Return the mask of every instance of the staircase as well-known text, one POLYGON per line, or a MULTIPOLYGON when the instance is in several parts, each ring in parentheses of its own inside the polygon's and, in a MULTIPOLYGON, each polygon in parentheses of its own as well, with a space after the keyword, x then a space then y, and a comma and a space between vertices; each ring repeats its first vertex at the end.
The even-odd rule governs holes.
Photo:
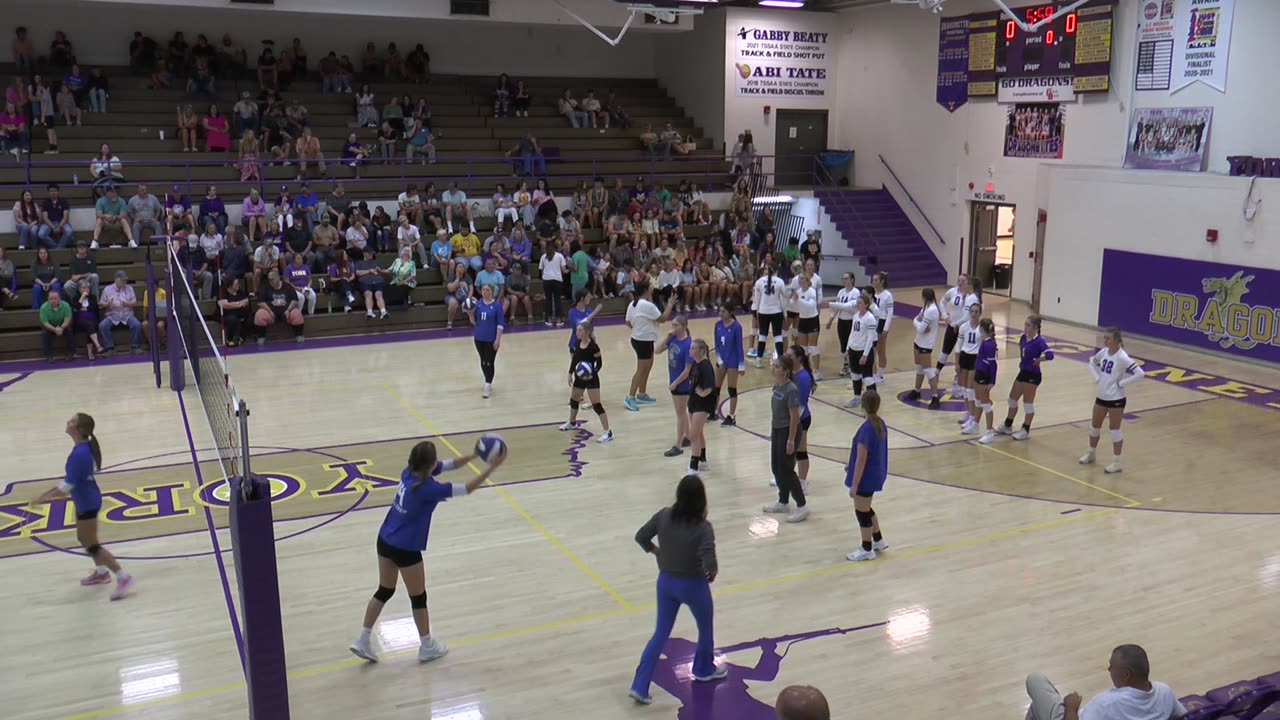
POLYGON ((882 188, 878 190, 816 190, 815 195, 823 209, 842 236, 861 266, 869 273, 884 271, 888 273, 892 287, 903 288, 946 285, 947 279, 945 269, 888 190, 882 188))

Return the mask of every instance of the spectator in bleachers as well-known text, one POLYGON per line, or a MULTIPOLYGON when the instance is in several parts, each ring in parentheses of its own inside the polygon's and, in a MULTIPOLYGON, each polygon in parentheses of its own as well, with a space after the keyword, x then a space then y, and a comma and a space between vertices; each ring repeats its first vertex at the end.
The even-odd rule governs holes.
POLYGON ((473 229, 464 229, 450 237, 450 243, 453 249, 454 259, 457 264, 466 266, 472 274, 483 268, 483 260, 480 254, 481 242, 473 229))
POLYGON ((97 200, 95 208, 96 220, 92 238, 91 247, 97 249, 104 230, 120 231, 125 237, 129 247, 136 247, 137 243, 127 219, 128 213, 128 205, 119 195, 116 185, 106 185, 106 193, 97 200))
POLYGON ((595 96, 594 91, 589 89, 582 103, 581 108, 586 115, 590 122, 590 127, 595 128, 609 128, 610 115, 603 110, 601 103, 595 96))
POLYGON ((291 64, 290 71, 293 78, 304 78, 308 70, 308 54, 299 37, 294 37, 289 48, 286 49, 285 54, 289 57, 291 64))
POLYGON ((417 223, 411 221, 410 214, 403 212, 403 202, 402 204, 402 213, 399 218, 399 224, 396 232, 397 242, 397 255, 403 249, 407 247, 418 256, 425 266, 429 263, 427 251, 423 244, 420 231, 417 223))
POLYGON ((405 70, 404 63, 399 51, 395 42, 391 42, 388 44, 386 57, 384 63, 384 80, 389 81, 395 73, 404 76, 405 70))
MULTIPOLYGON (((344 92, 339 81, 339 61, 335 51, 331 51, 320 59, 319 67, 322 83, 321 92, 325 94, 344 92)), ((345 92, 350 92, 350 88, 346 87, 345 92)))
POLYGON ((375 318, 374 310, 375 306, 380 312, 379 318, 384 318, 388 316, 384 294, 385 284, 383 277, 385 272, 374 257, 373 248, 366 248, 362 258, 354 263, 354 273, 356 285, 363 297, 366 315, 370 319, 375 318))
POLYGON ((18 289, 16 268, 13 262, 7 258, 7 253, 3 246, 0 246, 0 311, 7 305, 18 299, 17 293, 18 289))
POLYGON ((361 70, 363 78, 367 80, 370 79, 383 77, 384 66, 375 43, 371 41, 367 43, 361 55, 361 70))
POLYGON ((360 127, 377 127, 379 123, 379 114, 375 102, 375 96, 368 84, 362 84, 355 94, 356 108, 356 124, 360 127))
POLYGON ((631 118, 625 111, 621 103, 617 98, 614 92, 610 91, 603 106, 604 111, 608 113, 611 125, 624 129, 630 128, 632 124, 631 118))
POLYGON ((195 42, 189 52, 189 56, 192 62, 197 64, 203 61, 214 75, 216 68, 215 64, 216 58, 216 50, 211 46, 206 35, 202 34, 198 34, 195 42))
POLYGON ((582 219, 584 227, 603 228, 605 210, 608 203, 608 192, 605 188, 603 178, 596 177, 591 188, 587 194, 587 213, 582 219))
POLYGON ((266 205, 257 188, 250 188, 249 195, 242 201, 241 212, 242 217, 241 224, 246 230, 249 244, 252 245, 257 237, 265 236, 267 232, 266 205))
POLYGON ((1113 688, 1098 695, 1082 708, 1082 697, 1073 691, 1064 697, 1042 673, 1034 672, 1026 678, 1026 687, 1031 703, 1026 716, 1027 720, 1152 720, 1168 720, 1182 717, 1187 712, 1168 685, 1149 680, 1150 666, 1146 651, 1138 645, 1128 644, 1116 647, 1111 654, 1108 669, 1113 688))
POLYGON ((673 151, 679 155, 687 155, 688 151, 681 135, 673 126, 672 122, 667 122, 659 136, 660 143, 665 145, 666 149, 666 153, 664 159, 669 160, 673 151))
POLYGON ((424 97, 420 98, 415 104, 409 105, 412 101, 407 93, 403 98, 402 108, 405 111, 406 117, 412 116, 418 125, 425 126, 429 131, 431 128, 432 110, 429 100, 424 97))
POLYGON ((522 180, 519 183, 513 197, 513 203, 520 217, 520 221, 527 226, 532 226, 535 216, 535 208, 532 203, 532 195, 529 189, 527 182, 522 180))
POLYGON ((370 246, 371 239, 369 227, 363 214, 358 210, 352 213, 350 221, 344 234, 346 242, 346 254, 353 261, 361 257, 365 248, 370 246))
POLYGON ((12 58, 19 75, 30 75, 34 70, 35 56, 34 47, 27 29, 19 25, 15 30, 15 36, 11 44, 12 58))
POLYGON ((455 317, 462 303, 468 298, 473 296, 473 288, 468 275, 466 264, 458 263, 453 266, 453 272, 451 276, 447 275, 448 281, 445 286, 447 315, 446 330, 452 330, 455 317))
POLYGON ((406 216, 413 225, 420 226, 423 221, 423 208, 417 185, 409 182, 404 192, 400 193, 397 200, 399 214, 406 216))
POLYGON ((512 108, 513 112, 516 117, 528 117, 528 113, 532 98, 523 80, 519 80, 516 84, 516 88, 512 100, 512 108))
POLYGON ((52 293, 61 291, 62 283, 60 277, 60 268, 51 258, 48 248, 41 246, 37 251, 32 263, 31 272, 33 280, 33 293, 32 309, 39 309, 46 298, 52 293))
POLYGON ((344 182, 338 181, 326 198, 324 206, 324 213, 328 215, 340 234, 344 232, 353 214, 350 196, 346 194, 344 182))
POLYGON ((578 101, 572 97, 572 90, 566 89, 557 103, 558 113, 565 117, 573 128, 586 128, 589 121, 587 113, 581 109, 578 101))
POLYGON ((397 97, 392 95, 382 110, 381 117, 384 123, 388 125, 399 134, 403 135, 406 127, 405 122, 405 113, 397 97))
POLYGON ((519 158, 515 165, 515 175, 520 176, 528 176, 541 177, 546 175, 546 160, 541 148, 532 132, 526 132, 518 144, 506 153, 506 157, 515 157, 519 158))
POLYGON ((76 246, 75 254, 69 263, 69 277, 62 287, 62 291, 67 298, 79 298, 81 286, 87 287, 94 298, 98 297, 100 280, 97 270, 96 260, 89 252, 89 245, 81 240, 76 246))
POLYGON ((106 113, 108 109, 108 101, 110 94, 109 81, 101 67, 94 66, 91 71, 87 84, 91 112, 98 113, 106 113))
POLYGON ((82 112, 78 103, 70 87, 64 83, 61 87, 56 98, 56 103, 58 114, 62 116, 64 124, 69 126, 73 125, 80 126, 82 123, 82 112))
POLYGON ((475 274, 475 287, 481 289, 488 287, 492 290, 493 298, 502 305, 504 312, 508 310, 509 306, 506 294, 506 278, 504 274, 498 267, 496 259, 488 256, 484 261, 483 268, 475 274))
POLYGON ((406 78, 416 83, 425 83, 430 81, 430 55, 426 50, 423 44, 419 43, 405 56, 404 67, 406 78))
POLYGON ((503 183, 498 183, 495 188, 495 192, 492 198, 493 208, 497 226, 500 229, 504 227, 504 223, 508 217, 513 227, 519 220, 518 215, 511 195, 507 193, 503 183))
POLYGON ((517 323, 516 315, 518 308, 524 307, 528 323, 532 321, 532 306, 529 294, 529 277, 525 268, 521 263, 516 262, 511 265, 510 272, 506 279, 506 288, 510 309, 508 320, 513 325, 517 323))
POLYGON ((32 104, 32 121, 33 127, 41 127, 45 129, 48 147, 44 154, 58 154, 58 140, 56 130, 56 118, 57 112, 51 89, 44 82, 41 76, 37 75, 33 79, 33 83, 29 89, 29 94, 32 104))
POLYGON ((590 200, 589 199, 590 191, 586 179, 580 179, 571 196, 570 203, 570 211, 573 217, 578 220, 580 224, 588 217, 590 200))
POLYGON ((216 259, 219 269, 220 281, 224 281, 229 278, 243 278, 248 274, 250 266, 249 252, 252 248, 246 248, 242 242, 235 226, 229 226, 226 230, 221 251, 216 259))
POLYGON ((523 265, 526 273, 530 270, 532 254, 532 242, 522 225, 518 225, 512 230, 510 243, 511 265, 523 265))
POLYGON ((40 210, 31 191, 24 189, 12 209, 15 228, 18 235, 18 250, 24 250, 29 247, 35 248, 38 244, 40 231, 42 224, 40 210))
POLYGON ((141 323, 133 312, 137 302, 134 290, 128 283, 128 274, 120 269, 114 276, 114 283, 103 289, 99 302, 100 308, 103 316, 98 328, 104 355, 109 356, 113 354, 115 345, 111 330, 116 326, 126 326, 130 333, 131 354, 137 355, 142 353, 140 345, 141 323))
POLYGON ((202 231, 197 239, 197 243, 204 252, 206 257, 215 268, 220 261, 221 255, 224 248, 224 236, 218 232, 214 224, 210 223, 202 227, 202 231))
POLYGON ((64 289, 68 296, 65 303, 73 306, 73 330, 86 336, 86 351, 90 361, 95 360, 104 350, 100 340, 99 326, 101 319, 97 295, 93 293, 88 285, 84 283, 74 294, 64 289))
POLYGON ((435 240, 431 243, 429 256, 430 266, 441 271, 446 278, 452 273, 454 251, 447 232, 442 229, 436 232, 435 240))
POLYGON ((197 133, 200 126, 200 118, 195 112, 192 104, 188 103, 177 109, 176 126, 179 138, 183 145, 183 152, 196 152, 198 147, 197 133))
POLYGON ((303 181, 300 186, 300 191, 294 200, 292 207, 303 211, 307 232, 313 232, 319 219, 319 197, 312 189, 308 181, 303 181))
POLYGON ((312 264, 315 258, 313 252, 312 233, 308 230, 305 211, 300 208, 292 209, 292 215, 283 215, 277 218, 283 222, 283 250, 291 254, 302 254, 306 260, 308 264, 312 264))
MULTIPOLYGON (((633 232, 628 217, 622 212, 617 212, 610 216, 603 234, 608 243, 609 250, 613 253, 620 244, 624 245, 629 243, 633 232)), ((614 262, 620 262, 616 256, 614 262)))
POLYGON ((355 67, 348 55, 344 54, 339 57, 338 68, 339 66, 338 79, 344 93, 352 93, 353 84, 355 77, 355 67))
POLYGON ((13 103, 18 114, 25 118, 27 115, 27 108, 31 101, 30 97, 22 76, 14 76, 9 86, 5 89, 4 98, 6 102, 13 103))
POLYGON ((270 271, 283 269, 281 250, 279 245, 273 242, 265 242, 254 251, 253 258, 253 287, 255 291, 262 285, 263 280, 270 271))
POLYGON ((413 162, 415 154, 421 154, 423 164, 436 162, 436 149, 433 142, 433 137, 429 125, 415 115, 415 116, 406 120, 406 128, 405 132, 406 144, 405 158, 407 162, 413 162))
POLYGON ((400 248, 399 256, 393 261, 385 274, 389 281, 384 291, 384 295, 388 304, 413 306, 412 291, 416 286, 417 266, 412 258, 412 254, 408 247, 400 248))
POLYGON ((20 158, 21 154, 29 151, 29 138, 26 119, 18 110, 14 103, 6 102, 4 106, 4 112, 0 114, 0 153, 6 152, 20 158))
POLYGON ((219 75, 233 77, 239 74, 247 66, 247 54, 244 48, 234 43, 229 33, 224 33, 216 53, 216 68, 219 75))
POLYGON ((568 245, 578 242, 582 236, 582 229, 581 224, 571 210, 565 210, 557 220, 558 237, 563 244, 568 245))
POLYGON ((312 274, 311 264, 307 262, 301 254, 294 254, 285 269, 284 275, 297 294, 300 308, 304 314, 314 314, 317 299, 312 274))
POLYGON ((788 686, 781 691, 775 702, 775 707, 779 720, 830 720, 831 716, 826 697, 817 689, 810 686, 788 686))
POLYGON ((301 343, 304 339, 304 319, 300 309, 298 295, 293 287, 282 282, 280 272, 272 269, 268 274, 268 280, 259 291, 257 301, 257 308, 254 318, 259 348, 264 345, 267 329, 278 322, 284 322, 292 327, 297 342, 301 343))
POLYGON ((259 86, 264 89, 279 89, 279 81, 278 63, 274 53, 273 46, 269 42, 264 44, 262 51, 257 60, 257 78, 259 86))
POLYGON ((257 131, 261 125, 260 110, 259 106, 249 91, 243 91, 238 102, 233 107, 233 114, 235 121, 235 133, 237 137, 242 137, 247 129, 257 131))
POLYGON ((492 93, 493 107, 494 118, 506 117, 510 113, 514 90, 507 74, 502 72, 499 77, 496 85, 492 93))
POLYGON ((64 32, 59 30, 55 32, 54 38, 50 43, 49 62, 56 67, 62 67, 75 66, 77 61, 72 44, 64 32))
POLYGON ((390 216, 382 205, 377 205, 369 219, 370 237, 374 248, 379 252, 390 249, 395 245, 394 241, 398 228, 397 221, 390 216))
POLYGON ((211 299, 214 288, 214 277, 211 271, 211 260, 197 240, 193 238, 184 225, 175 234, 175 239, 179 245, 176 255, 179 266, 183 271, 191 285, 193 292, 197 294, 200 299, 211 299))
POLYGON ((293 136, 288 132, 282 109, 278 107, 273 107, 267 111, 263 119, 261 134, 264 148, 269 149, 272 161, 286 166, 290 165, 290 155, 294 140, 293 136))
POLYGON ((150 73, 156 62, 158 46, 154 40, 146 36, 141 31, 135 31, 128 47, 130 59, 129 65, 130 69, 136 72, 150 73))
POLYGON ((544 216, 553 221, 557 214, 556 199, 545 178, 537 178, 531 198, 531 202, 535 217, 544 216))
POLYGON ((179 74, 185 74, 188 68, 188 63, 190 46, 185 39, 183 32, 178 31, 173 34, 166 50, 167 63, 173 72, 179 74))
POLYGON ((147 184, 139 183, 135 194, 128 202, 128 217, 131 222, 132 238, 136 241, 142 240, 142 230, 149 230, 151 236, 164 234, 161 222, 164 209, 160 200, 153 195, 149 193, 147 184))
POLYGON ((38 232, 38 245, 58 249, 66 248, 70 243, 73 237, 73 232, 70 220, 70 206, 67 200, 61 197, 59 186, 55 183, 51 183, 46 187, 49 195, 41 204, 41 216, 42 224, 38 232), (53 239, 56 234, 58 239, 55 243, 53 239))
POLYGON ((669 142, 664 142, 657 133, 654 132, 651 125, 646 124, 643 131, 640 136, 640 141, 650 160, 655 160, 661 151, 664 160, 669 160, 671 156, 671 147, 669 142))
MULTIPOLYGON (((328 279, 327 292, 332 295, 337 295, 343 299, 343 313, 351 312, 355 297, 352 291, 356 280, 353 261, 346 252, 338 255, 328 268, 328 279)), ((362 245, 358 249, 361 259, 366 246, 362 245)), ((348 252, 356 250, 355 246, 348 244, 348 252)))
POLYGON ((738 135, 738 140, 731 149, 730 160, 732 164, 731 176, 736 184, 742 176, 750 172, 755 158, 755 148, 752 133, 748 130, 738 135))
POLYGON ((396 156, 396 148, 398 140, 398 135, 388 122, 382 122, 379 129, 378 136, 378 143, 382 159, 384 164, 389 164, 396 156))
POLYGON ((320 223, 315 226, 312 235, 312 257, 308 265, 314 267, 326 268, 332 259, 341 253, 340 244, 341 235, 338 229, 331 221, 331 216, 326 212, 320 216, 320 223))
POLYGON ((240 279, 232 277, 225 280, 223 291, 218 303, 222 316, 225 342, 228 347, 235 347, 243 344, 243 333, 246 326, 251 322, 252 312, 250 307, 251 301, 240 279))
POLYGON ((226 116, 222 115, 215 104, 211 104, 206 115, 202 118, 201 123, 204 131, 206 148, 206 152, 226 152, 230 150, 231 144, 229 132, 229 124, 226 116))
POLYGON ((613 188, 608 191, 608 196, 606 208, 610 216, 620 214, 628 218, 630 214, 628 208, 630 201, 630 194, 628 189, 624 186, 624 182, 621 177, 617 177, 613 188))
POLYGON ((197 218, 199 226, 204 227, 211 223, 215 226, 218 232, 225 234, 227 229, 228 219, 225 203, 219 195, 215 185, 209 185, 206 189, 206 195, 201 199, 197 218))
POLYGON ((321 150, 319 138, 315 137, 310 127, 302 127, 302 134, 297 141, 296 148, 299 165, 298 180, 302 180, 307 175, 308 163, 314 163, 322 176, 326 171, 325 157, 321 150))
POLYGON ((72 310, 69 304, 63 302, 59 291, 51 291, 48 300, 38 306, 43 353, 47 362, 53 363, 53 345, 56 338, 62 338, 65 351, 65 358, 68 362, 74 358, 75 344, 72 323, 72 310))
POLYGON ((82 73, 81 69, 78 64, 73 64, 67 73, 63 76, 62 81, 63 86, 69 89, 74 98, 77 108, 83 106, 87 91, 88 82, 86 77, 82 73))
POLYGON ((441 199, 444 207, 447 227, 448 231, 452 233, 454 229, 453 218, 456 213, 466 219, 472 234, 476 233, 471 209, 467 201, 467 194, 460 189, 457 182, 453 181, 442 195, 441 199))

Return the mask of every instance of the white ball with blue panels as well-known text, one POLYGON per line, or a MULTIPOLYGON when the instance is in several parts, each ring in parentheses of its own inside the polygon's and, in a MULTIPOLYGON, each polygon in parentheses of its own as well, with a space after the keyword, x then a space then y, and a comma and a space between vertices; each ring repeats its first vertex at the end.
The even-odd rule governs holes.
POLYGON ((593 364, 587 361, 579 361, 574 368, 574 373, 577 378, 584 381, 592 378, 595 373, 595 368, 593 364))
POLYGON ((502 457, 507 453, 507 445, 502 437, 494 433, 487 433, 478 438, 475 448, 475 452, 480 459, 490 464, 502 457))

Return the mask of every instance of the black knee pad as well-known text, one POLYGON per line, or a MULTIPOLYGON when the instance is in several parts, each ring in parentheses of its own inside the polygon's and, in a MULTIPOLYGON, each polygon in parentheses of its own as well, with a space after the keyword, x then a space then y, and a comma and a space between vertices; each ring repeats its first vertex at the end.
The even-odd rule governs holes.
POLYGON ((96 558, 99 553, 103 550, 100 544, 94 544, 96 545, 87 546, 86 551, 89 556, 96 558))
POLYGON ((738 389, 735 387, 730 387, 728 390, 728 394, 730 398, 736 398, 738 395, 738 389))
POLYGON ((809 460, 809 454, 805 451, 796 451, 795 458, 797 462, 809 460))
POLYGON ((420 609, 425 609, 427 606, 427 594, 424 592, 418 595, 414 595, 410 596, 411 608, 415 610, 420 609))
POLYGON ((390 598, 394 596, 396 589, 393 587, 379 586, 373 595, 374 599, 382 603, 386 603, 390 598))
POLYGON ((592 406, 593 411, 598 415, 602 415, 606 414, 606 410, 602 403, 594 403, 592 406))
POLYGON ((580 409, 580 401, 571 398, 569 401, 569 405, 571 409, 576 410, 580 409))
POLYGON ((855 516, 860 527, 865 528, 869 528, 873 526, 873 521, 874 513, 870 511, 855 510, 855 516))

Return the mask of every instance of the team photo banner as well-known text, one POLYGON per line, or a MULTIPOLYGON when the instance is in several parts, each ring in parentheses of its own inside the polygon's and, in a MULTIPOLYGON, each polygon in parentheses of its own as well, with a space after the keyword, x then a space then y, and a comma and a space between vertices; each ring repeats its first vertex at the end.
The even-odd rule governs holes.
POLYGON ((1127 332, 1269 362, 1280 362, 1280 271, 1176 258, 1108 249, 1104 253, 1098 320, 1100 326, 1117 326, 1127 332))
POLYGON ((1065 109, 1061 104, 1018 104, 1008 105, 1004 142, 1004 156, 1015 158, 1062 159, 1064 151, 1065 109))
POLYGON ((744 25, 735 30, 736 44, 732 62, 738 96, 767 97, 797 97, 824 98, 830 96, 834 62, 830 33, 798 29, 781 21, 767 25, 744 25))
POLYGON ((998 84, 997 101, 1004 104, 1015 103, 1048 103, 1075 102, 1074 77, 1069 75, 1044 77, 1000 78, 998 84))
POLYGON ((1208 141, 1213 112, 1211 107, 1187 108, 1141 108, 1134 111, 1130 126, 1124 167, 1128 169, 1145 169, 1196 172, 1202 171, 1206 145, 1208 141))

